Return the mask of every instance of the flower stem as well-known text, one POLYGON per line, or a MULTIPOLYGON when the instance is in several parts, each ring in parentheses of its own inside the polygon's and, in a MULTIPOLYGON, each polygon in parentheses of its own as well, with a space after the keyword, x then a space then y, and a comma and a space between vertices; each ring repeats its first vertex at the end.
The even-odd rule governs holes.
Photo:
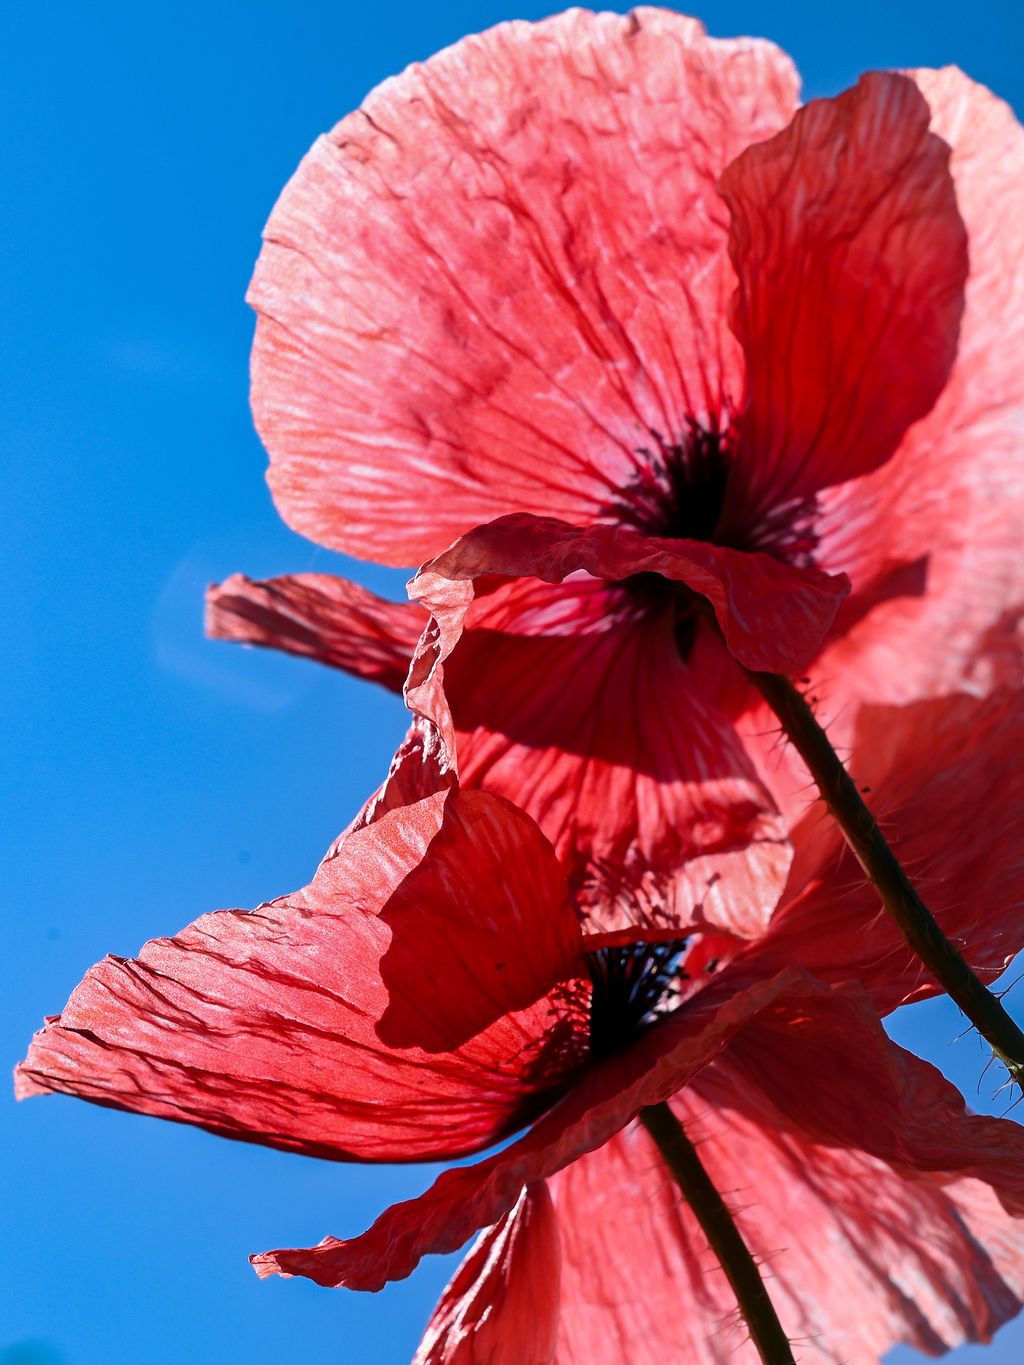
POLYGON ((803 695, 786 676, 751 671, 747 674, 780 721, 785 732, 802 757, 832 815, 865 873, 877 890, 884 907, 900 928, 907 943, 988 1043, 1017 1083, 1024 1088, 1024 1033, 1005 1010, 997 996, 987 989, 943 932, 906 875, 803 695))
POLYGON ((653 1140, 718 1259, 736 1296, 740 1311, 764 1365, 795 1365, 792 1351, 764 1285, 756 1262, 743 1240, 730 1211, 702 1165, 697 1151, 667 1103, 662 1102, 640 1110, 639 1119, 653 1140))

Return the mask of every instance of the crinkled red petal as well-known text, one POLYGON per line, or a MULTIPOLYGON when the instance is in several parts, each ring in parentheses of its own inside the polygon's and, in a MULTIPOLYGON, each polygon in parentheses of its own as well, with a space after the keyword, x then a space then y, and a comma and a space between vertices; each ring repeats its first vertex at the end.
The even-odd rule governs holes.
POLYGON ((732 321, 747 359, 747 394, 740 424, 734 490, 742 506, 731 509, 749 522, 750 516, 868 472, 889 459, 909 426, 932 408, 954 364, 968 262, 966 236, 948 167, 949 146, 928 131, 930 109, 913 82, 893 73, 870 73, 835 99, 812 100, 776 137, 747 149, 723 174, 719 188, 732 213, 729 249, 740 282, 732 321))
POLYGON ((971 267, 957 359, 948 382, 933 410, 908 432, 895 458, 873 475, 822 495, 818 559, 825 567, 850 572, 856 597, 887 562, 920 565, 922 586, 882 604, 824 657, 820 668, 839 723, 857 697, 893 702, 960 689, 978 692, 1000 682, 1018 683, 1024 663, 1021 604, 1024 599, 1024 486, 1020 476, 1024 423, 1024 373, 1018 359, 1024 346, 1024 239, 1006 226, 1024 217, 1024 131, 1007 105, 952 67, 913 75, 932 108, 932 129, 953 144, 952 171, 959 208, 969 230, 971 267))
POLYGON ((108 958, 89 971, 62 1014, 39 1032, 17 1074, 20 1095, 60 1091, 111 1106, 187 1122, 228 1136, 331 1158, 387 1161, 456 1154, 484 1147, 531 1118, 577 1071, 586 1046, 585 989, 577 1001, 569 984, 581 946, 580 932, 565 899, 565 881, 553 853, 530 821, 496 796, 449 790, 350 835, 306 889, 248 912, 224 911, 205 916, 173 939, 154 939, 135 960, 108 958))
POLYGON ((325 857, 335 857, 350 832, 372 823, 391 810, 403 808, 437 792, 458 785, 454 757, 434 724, 422 716, 415 716, 390 765, 386 779, 364 804, 350 825, 338 838, 325 857))
MULTIPOLYGON (((1024 809, 1024 779, 1019 758, 1024 746, 1024 696, 1017 690, 1001 692, 986 700, 959 695, 900 708, 866 707, 860 711, 849 768, 919 892, 945 932, 983 979, 994 980, 1024 946, 1024 922, 1019 911, 1021 814, 1024 809)), ((859 980, 883 1014, 910 999, 935 994, 941 989, 908 946, 830 821, 815 807, 794 834, 795 856, 785 904, 776 915, 765 939, 744 955, 757 975, 796 962, 824 981, 859 980)))
POLYGON ((798 83, 788 58, 765 42, 709 40, 696 20, 646 7, 625 16, 573 10, 536 24, 513 22, 466 39, 386 82, 310 151, 273 210, 249 297, 260 314, 253 358, 253 410, 272 461, 269 483, 288 524, 323 544, 390 563, 419 563, 474 525, 520 509, 588 522, 619 495, 659 433, 672 442, 697 422, 736 407, 743 381, 740 351, 724 320, 736 279, 726 253, 727 213, 714 188, 718 175, 744 147, 776 133, 793 114, 798 83))
POLYGON ((257 582, 236 573, 221 584, 209 587, 206 597, 206 632, 210 637, 273 648, 314 659, 401 693, 416 644, 429 618, 419 604, 387 601, 352 581, 325 574, 288 575, 257 582))
MULTIPOLYGON (((678 1011, 628 1050, 591 1067, 567 1095, 514 1144, 478 1164, 447 1170, 422 1197, 389 1208, 364 1235, 347 1241, 327 1237, 318 1247, 271 1251, 252 1258, 259 1274, 303 1275, 325 1285, 372 1290, 409 1275, 424 1254, 453 1251, 478 1229, 496 1223, 515 1203, 523 1186, 550 1175, 608 1140, 645 1106, 666 1099, 695 1078, 709 1062, 764 1017, 767 1024, 757 1027, 753 1049, 762 1037, 787 1051, 788 1065, 796 1071, 811 1048, 801 1033, 820 1018, 828 1036, 822 1046, 832 1048, 830 1078, 838 1093, 832 1100, 833 1113, 847 1091, 835 1084, 835 1058, 841 1053, 845 1034, 834 1040, 829 1033, 835 1019, 843 1030, 868 1012, 864 998, 844 992, 833 1006, 834 993, 797 971, 788 971, 716 1003, 709 997, 678 1011)), ((1001 1125, 999 1120, 955 1120, 955 1105, 950 1104, 951 1125, 946 1138, 936 1138, 936 1153, 963 1158, 963 1143, 976 1134, 964 1132, 964 1123, 1001 1125)), ((1014 1147, 1009 1137, 999 1146, 978 1133, 975 1153, 979 1162, 1003 1161, 1014 1147)), ((1006 1178, 1010 1186, 1020 1176, 1021 1212, 1024 1208, 1024 1150, 1006 1178)), ((779 1063, 780 1081, 791 1082, 785 1059, 779 1063)), ((1013 1124, 1003 1123, 1004 1128, 1019 1132, 1013 1124)))
POLYGON ((429 1323, 412 1365, 530 1365, 551 1365, 554 1359, 559 1317, 560 1277, 560 1253, 558 1225, 544 1181, 526 1187, 514 1207, 494 1227, 484 1231, 446 1288, 429 1323))
POLYGON ((520 513, 474 529, 421 569, 409 589, 412 596, 433 611, 459 606, 466 595, 450 585, 491 575, 532 577, 556 584, 578 572, 617 585, 640 574, 656 574, 683 585, 710 604, 730 652, 746 669, 789 674, 803 668, 820 649, 850 583, 843 575, 828 575, 812 568, 801 568, 760 553, 747 553, 701 541, 648 537, 621 526, 601 525, 582 527, 520 513))
MULTIPOLYGON (((717 1188, 724 1193, 746 1243, 761 1264, 784 1329, 805 1360, 823 1365, 875 1365, 881 1353, 901 1340, 933 1355, 966 1341, 985 1341, 1019 1309, 1024 1291, 1024 1133, 1012 1122, 970 1117, 954 1089, 933 1069, 891 1044, 862 996, 811 985, 803 994, 781 994, 734 1036, 726 1049, 669 1101, 717 1188)), ((627 1349, 634 1365, 655 1365, 671 1358, 716 1365, 726 1358, 756 1365, 757 1357, 724 1274, 657 1151, 640 1125, 634 1123, 550 1177, 561 1254, 558 1365, 613 1365, 627 1349)), ((486 1237, 465 1261, 456 1278, 461 1302, 477 1307, 489 1292, 479 1259, 486 1237)), ((523 1259, 504 1243, 502 1264, 523 1272, 523 1259)), ((439 1315, 454 1307, 443 1299, 439 1315)))
MULTIPOLYGON (((1024 237, 1007 226, 1024 219, 1024 131, 1007 105, 954 68, 912 73, 932 109, 932 130, 952 145, 951 168, 959 210, 968 228, 971 266, 957 356, 950 378, 933 409, 907 432, 896 454, 875 472, 817 494, 815 561, 827 571, 849 573, 853 587, 836 620, 837 635, 810 669, 818 712, 839 750, 849 749, 859 703, 900 703, 961 690, 981 694, 1000 684, 1018 685, 1024 669, 1024 484, 1020 474, 1024 443, 1024 371, 1018 361, 1024 345, 1024 237)), ((756 707, 739 723, 782 808, 798 819, 806 803, 806 773, 787 747, 775 743, 772 716, 756 707)))
MULTIPOLYGON (((896 1171, 862 1152, 812 1143, 775 1115, 756 1116, 735 1105, 734 1079, 715 1064, 670 1102, 716 1187, 723 1192, 746 1244, 758 1261, 783 1329, 807 1365, 876 1365, 882 1353, 901 1341, 934 1355, 966 1341, 984 1341, 1019 1310, 1023 1291, 1024 1220, 1006 1215, 988 1186, 967 1179, 947 1186, 896 1171)), ((646 1132, 636 1124, 550 1179, 563 1255, 558 1365, 617 1365, 627 1341, 631 1365, 657 1365, 676 1358, 698 1365, 758 1365, 757 1353, 737 1312, 735 1297, 696 1220, 669 1176, 646 1132)))
MULTIPOLYGON (((567 869, 591 930, 635 925, 687 927, 707 923, 748 938, 760 933, 778 901, 790 857, 784 828, 724 713, 711 702, 679 654, 672 602, 654 615, 631 604, 628 588, 577 577, 557 588, 534 580, 450 580, 431 566, 418 580, 435 614, 436 627, 426 631, 410 675, 406 702, 438 728, 450 753, 457 751, 461 782, 502 793, 528 811, 548 835, 567 869)), ((639 538, 602 528, 591 529, 631 547, 639 538)), ((481 543, 476 533, 459 543, 478 555, 481 543)), ((496 562, 504 572, 510 561, 495 554, 474 567, 496 562)), ((615 572, 637 561, 614 562, 608 557, 604 567, 615 572)))
POLYGON ((784 827, 757 781, 727 719, 696 690, 692 676, 679 661, 669 630, 634 625, 569 639, 492 635, 487 627, 489 599, 476 627, 466 633, 446 666, 446 690, 454 710, 462 782, 504 794, 527 809, 551 840, 572 881, 577 905, 591 930, 621 925, 668 926, 675 935, 693 925, 714 925, 747 938, 760 934, 777 904, 791 855, 784 827))
MULTIPOLYGON (((993 1189, 1006 1212, 1015 1218, 1024 1218, 1024 1128, 1013 1121, 971 1114, 956 1088, 933 1066, 894 1044, 887 1036, 867 993, 854 983, 829 989, 808 977, 814 988, 803 1001, 783 997, 736 1035, 722 1064, 731 1074, 731 1105, 769 1128, 799 1132, 809 1143, 864 1152, 904 1175, 924 1175, 940 1185, 965 1178, 978 1179, 993 1189)), ((728 998, 744 977, 731 965, 702 994, 703 1008, 710 1008, 717 992, 728 998)))

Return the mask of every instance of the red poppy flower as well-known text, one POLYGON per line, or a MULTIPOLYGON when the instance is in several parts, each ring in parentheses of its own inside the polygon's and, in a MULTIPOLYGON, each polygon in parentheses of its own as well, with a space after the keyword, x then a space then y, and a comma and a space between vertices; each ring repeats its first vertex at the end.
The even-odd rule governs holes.
MULTIPOLYGON (((1010 1121, 972 1116, 939 1072, 888 1042, 875 1013, 925 990, 918 963, 851 873, 849 857, 810 821, 799 842, 789 897, 761 945, 714 935, 636 943, 628 933, 585 935, 569 903, 566 880, 550 845, 527 816, 495 795, 452 787, 427 795, 345 835, 305 890, 250 912, 219 911, 128 961, 110 957, 89 972, 62 1014, 39 1033, 18 1073, 20 1094, 59 1091, 261 1143, 343 1160, 404 1160, 466 1155, 533 1124, 502 1152, 445 1173, 423 1197, 392 1208, 361 1238, 256 1257, 256 1267, 369 1290, 410 1273, 423 1253, 452 1250, 480 1227, 491 1227, 444 1299, 423 1359, 450 1360, 458 1333, 508 1332, 505 1360, 516 1360, 523 1341, 557 1346, 558 1361, 622 1359, 647 1363, 692 1340, 695 1360, 721 1360, 731 1348, 730 1300, 634 1117, 646 1105, 667 1100, 699 1138, 711 1173, 741 1204, 736 1218, 754 1252, 768 1261, 784 1327, 827 1361, 868 1361, 898 1336, 928 1348, 986 1336, 1020 1306, 1024 1244, 1024 1131, 1010 1121), (548 1286, 534 1301, 535 1246, 548 1286), (538 1319, 525 1337, 521 1319, 530 1298, 538 1319)), ((1024 702, 1018 695, 872 716, 892 755, 873 771, 883 805, 911 798, 920 825, 904 848, 911 858, 993 782, 1008 798, 941 867, 923 868, 925 890, 947 889, 944 926, 978 968, 992 975, 1024 938, 1011 891, 1018 871, 1015 844, 1024 702)))
MULTIPOLYGON (((956 72, 866 76, 853 91, 798 109, 791 63, 766 42, 709 40, 695 21, 647 8, 627 17, 573 12, 536 24, 504 24, 388 81, 310 152, 274 210, 250 295, 259 313, 252 398, 278 507, 292 526, 331 547, 397 564, 436 556, 416 588, 439 622, 462 783, 502 793, 530 812, 554 844, 594 928, 624 923, 610 887, 644 884, 670 920, 697 906, 695 922, 753 936, 762 929, 786 874, 786 814, 803 809, 806 775, 781 772, 775 724, 734 663, 788 673, 808 671, 839 743, 858 699, 899 700, 992 681, 1016 659, 1024 508, 1017 471, 1021 427, 1024 272, 1018 235, 999 231, 1024 211, 1024 137, 1007 109, 956 72), (963 215, 970 233, 971 273, 957 358, 966 259, 963 215)), ((300 650, 375 676, 383 634, 394 679, 422 612, 364 601, 353 616, 346 587, 307 578, 253 589, 236 578, 212 604, 213 631, 293 648, 301 617, 300 650)))

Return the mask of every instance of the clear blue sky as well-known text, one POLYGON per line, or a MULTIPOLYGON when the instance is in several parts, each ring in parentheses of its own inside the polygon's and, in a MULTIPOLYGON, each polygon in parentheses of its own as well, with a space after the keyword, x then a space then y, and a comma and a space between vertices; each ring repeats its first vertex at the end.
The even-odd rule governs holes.
MULTIPOLYGON (((347 564, 285 530, 263 485, 264 458, 247 413, 247 365, 252 323, 242 300, 269 207, 309 144, 381 79, 463 35, 508 17, 541 17, 546 6, 470 3, 441 6, 230 0, 155 5, 134 0, 0 0, 2 187, 0 245, 0 458, 3 462, 3 848, 6 967, 0 1005, 4 1058, 13 1065, 45 1013, 57 1013, 85 969, 107 951, 125 954, 214 907, 251 904, 302 885, 333 836, 379 779, 404 725, 398 701, 311 664, 202 641, 203 585, 239 569, 254 575, 335 567, 397 594, 404 576, 347 564)), ((392 1365, 407 1361, 452 1262, 433 1262, 378 1297, 323 1290, 301 1281, 259 1283, 246 1264, 247 1252, 361 1231, 385 1203, 424 1188, 433 1170, 349 1168, 287 1156, 56 1097, 16 1107, 5 1095, 0 1119, 7 1251, 0 1295, 0 1365, 215 1365, 267 1365, 313 1358, 392 1365)), ((1024 110, 1020 12, 1010 1, 811 3, 707 3, 701 14, 712 33, 768 35, 797 57, 808 95, 836 92, 869 67, 957 63, 1024 110)), ((971 1040, 950 1049, 957 1019, 932 1007, 900 1027, 974 1094, 981 1054, 971 1040)), ((985 1360, 1001 1365, 1024 1357, 1024 1330, 1012 1326, 985 1360)))

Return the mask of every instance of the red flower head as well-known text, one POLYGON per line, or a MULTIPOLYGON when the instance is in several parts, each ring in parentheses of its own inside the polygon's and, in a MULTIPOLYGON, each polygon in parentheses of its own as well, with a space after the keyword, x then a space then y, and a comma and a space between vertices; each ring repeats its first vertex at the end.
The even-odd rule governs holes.
MULTIPOLYGON (((149 942, 135 961, 108 958, 90 971, 59 1018, 48 1021, 19 1070, 19 1093, 62 1091, 96 1102, 196 1124, 217 1133, 340 1160, 424 1160, 473 1153, 530 1124, 526 1133, 497 1154, 445 1173, 421 1198, 391 1208, 361 1238, 256 1257, 257 1268, 370 1290, 409 1273, 424 1253, 454 1250, 479 1228, 490 1228, 447 1291, 419 1358, 453 1362, 467 1338, 496 1361, 577 1362, 739 1359, 728 1291, 636 1115, 665 1100, 695 1138, 712 1177, 740 1205, 735 1216, 753 1252, 768 1263, 783 1325, 808 1359, 864 1365, 898 1337, 928 1349, 989 1336, 1024 1296, 1024 1131, 1010 1121, 968 1115, 958 1094, 935 1070, 889 1042, 875 1012, 933 988, 828 831, 809 820, 799 838, 787 900, 761 944, 712 935, 638 943, 627 934, 584 934, 552 847, 529 818, 498 796, 450 786, 393 809, 342 838, 307 889, 252 911, 209 914, 174 938, 149 942)), ((889 756, 866 767, 884 807, 911 800, 918 820, 903 849, 914 860, 958 820, 962 804, 997 787, 990 818, 921 882, 946 894, 944 925, 979 970, 993 976, 1024 939, 1014 896, 1024 702, 1017 696, 980 703, 966 699, 867 717, 889 756)), ((407 756, 405 782, 426 771, 407 756)))
MULTIPOLYGON (((1012 633, 1022 598, 1024 507, 1018 470, 1024 377, 1024 260, 1016 222, 1024 211, 1024 137, 1007 109, 956 71, 866 75, 853 90, 797 109, 793 66, 767 42, 709 40, 695 20, 648 8, 626 16, 573 11, 538 24, 505 23, 389 80, 310 151, 273 212, 250 295, 259 315, 253 366, 253 412, 271 455, 270 481, 280 511, 296 529, 335 549, 403 565, 434 555, 413 590, 436 619, 462 783, 504 794, 530 812, 553 843, 593 929, 626 923, 609 887, 644 884, 664 915, 751 936, 762 930, 787 874, 786 818, 804 803, 772 752, 777 729, 739 669, 811 673, 840 743, 861 698, 905 700, 970 683, 982 689, 1019 657, 1012 633)), ((260 586, 235 578, 212 598, 213 632, 296 649, 395 685, 426 612, 385 603, 332 578, 309 576, 260 586)), ((439 660, 431 637, 418 676, 439 660)))

